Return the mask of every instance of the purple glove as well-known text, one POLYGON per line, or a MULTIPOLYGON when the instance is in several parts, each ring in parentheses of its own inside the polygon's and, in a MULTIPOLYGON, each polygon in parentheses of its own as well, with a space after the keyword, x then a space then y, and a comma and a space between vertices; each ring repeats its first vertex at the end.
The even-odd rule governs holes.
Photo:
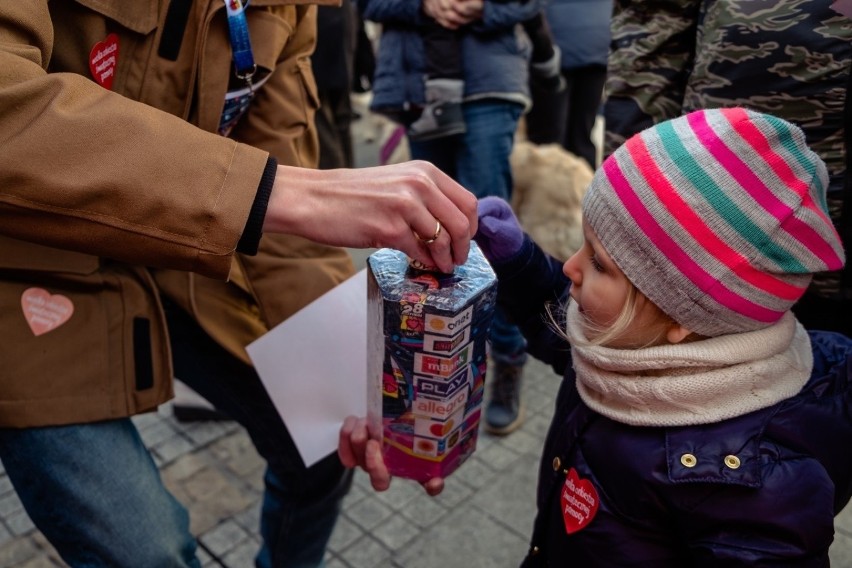
POLYGON ((474 239, 487 259, 492 262, 499 262, 510 258, 521 250, 524 240, 524 233, 510 206, 504 199, 490 195, 479 200, 478 205, 478 229, 474 239))

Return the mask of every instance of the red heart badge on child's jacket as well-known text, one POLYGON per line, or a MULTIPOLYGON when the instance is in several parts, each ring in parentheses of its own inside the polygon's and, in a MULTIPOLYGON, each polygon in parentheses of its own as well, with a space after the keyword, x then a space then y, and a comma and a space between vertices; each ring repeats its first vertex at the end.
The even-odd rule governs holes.
POLYGON ((561 502, 564 522, 567 534, 571 534, 585 528, 593 519, 598 509, 599 503, 598 493, 590 481, 586 479, 580 479, 575 469, 571 468, 568 473, 561 495, 561 502))
POLYGON ((103 40, 94 45, 90 53, 89 68, 95 81, 107 89, 111 90, 117 64, 119 50, 118 37, 115 33, 111 33, 103 40))

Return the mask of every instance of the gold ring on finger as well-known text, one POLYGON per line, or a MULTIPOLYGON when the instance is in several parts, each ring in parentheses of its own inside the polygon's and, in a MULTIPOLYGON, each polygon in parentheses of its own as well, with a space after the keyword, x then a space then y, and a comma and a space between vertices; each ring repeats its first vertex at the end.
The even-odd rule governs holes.
POLYGON ((442 230, 442 226, 439 220, 436 220, 436 229, 432 237, 427 239, 422 238, 415 230, 415 235, 423 244, 428 245, 436 241, 438 238, 442 230))

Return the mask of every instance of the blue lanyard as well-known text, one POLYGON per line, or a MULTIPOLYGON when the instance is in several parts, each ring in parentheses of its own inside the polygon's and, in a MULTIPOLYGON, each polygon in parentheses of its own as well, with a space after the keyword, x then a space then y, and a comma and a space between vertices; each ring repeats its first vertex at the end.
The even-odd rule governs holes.
POLYGON ((252 78, 256 71, 257 67, 254 61, 247 23, 244 10, 249 0, 224 0, 226 7, 229 32, 236 74, 238 78, 245 80, 250 88, 252 87, 252 78))

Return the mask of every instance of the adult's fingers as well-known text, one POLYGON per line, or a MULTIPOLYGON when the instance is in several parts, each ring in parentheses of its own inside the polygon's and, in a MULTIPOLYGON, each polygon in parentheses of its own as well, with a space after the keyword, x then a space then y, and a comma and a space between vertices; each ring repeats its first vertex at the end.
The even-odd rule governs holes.
POLYGON ((433 257, 449 254, 454 264, 463 264, 467 258, 470 240, 476 232, 478 223, 477 206, 477 201, 475 196, 437 168, 431 164, 421 162, 431 168, 430 174, 439 191, 430 193, 426 203, 427 208, 441 223, 449 238, 446 243, 440 239, 430 247, 433 257), (441 246, 449 244, 449 250, 443 250, 441 246))
POLYGON ((436 21, 443 27, 451 30, 455 30, 471 21, 463 14, 451 8, 441 13, 440 18, 436 18, 436 21))
POLYGON ((465 263, 469 252, 470 240, 475 232, 478 221, 476 210, 476 197, 433 165, 424 161, 408 162, 408 167, 419 174, 405 177, 411 190, 412 201, 406 208, 406 216, 412 229, 414 250, 405 249, 406 239, 402 238, 394 245, 427 266, 434 266, 444 272, 452 272, 454 266, 465 263))
POLYGON ((466 25, 476 21, 482 18, 483 10, 483 3, 479 0, 461 0, 453 3, 452 8, 453 15, 452 19, 459 26, 466 25))
POLYGON ((436 219, 434 230, 427 238, 416 234, 418 241, 418 251, 426 261, 422 261, 425 267, 433 267, 443 272, 448 273, 453 271, 455 264, 452 253, 451 246, 451 238, 441 222, 436 219))
POLYGON ((466 261, 469 249, 469 242, 475 233, 477 222, 475 197, 432 164, 424 161, 411 161, 399 164, 357 169, 319 170, 279 166, 263 227, 264 231, 297 235, 326 244, 358 248, 395 248, 429 266, 436 266, 447 272, 466 261), (428 245, 418 239, 417 234, 430 239, 435 233, 438 221, 442 227, 441 235, 428 245))
POLYGON ((461 25, 458 18, 453 9, 452 0, 423 0, 422 7, 425 13, 436 21, 440 26, 450 29, 455 29, 461 25))

